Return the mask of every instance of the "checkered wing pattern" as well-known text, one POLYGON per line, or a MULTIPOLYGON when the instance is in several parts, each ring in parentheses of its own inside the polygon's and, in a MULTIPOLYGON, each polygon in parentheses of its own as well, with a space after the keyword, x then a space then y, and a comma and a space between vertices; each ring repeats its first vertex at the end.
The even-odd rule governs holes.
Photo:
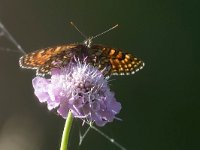
POLYGON ((133 74, 138 71, 144 67, 144 62, 133 55, 124 52, 113 48, 100 45, 93 45, 91 48, 95 51, 96 49, 96 56, 99 57, 99 63, 101 68, 108 66, 110 66, 111 67, 110 72, 111 75, 126 75, 133 74))
POLYGON ((65 44, 67 45, 63 45, 52 47, 47 48, 43 49, 40 49, 31 53, 25 55, 21 57, 19 61, 20 67, 28 69, 36 69, 37 71, 37 73, 35 74, 40 75, 49 74, 51 69, 54 68, 56 68, 62 64, 63 60, 67 60, 70 56, 71 57, 69 52, 75 47, 77 46, 73 44, 65 44))

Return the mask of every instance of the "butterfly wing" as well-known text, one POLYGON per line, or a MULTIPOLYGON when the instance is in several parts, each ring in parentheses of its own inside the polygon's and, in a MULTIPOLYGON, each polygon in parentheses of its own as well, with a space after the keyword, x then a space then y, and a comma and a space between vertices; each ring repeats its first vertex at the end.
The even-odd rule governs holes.
POLYGON ((49 68, 54 66, 52 65, 58 65, 58 63, 54 62, 56 63, 52 62, 55 60, 56 62, 55 56, 61 56, 58 54, 64 53, 62 52, 68 51, 77 46, 74 44, 64 44, 66 45, 61 45, 53 47, 43 48, 45 49, 40 49, 31 53, 25 55, 21 57, 19 61, 20 67, 28 69, 37 69, 37 74, 48 74, 51 68, 49 68))
POLYGON ((75 56, 79 57, 79 54, 76 53, 77 49, 80 52, 86 52, 92 63, 91 64, 95 66, 99 67, 100 70, 105 69, 105 75, 125 75, 133 74, 138 71, 144 67, 144 62, 139 59, 136 57, 128 53, 125 53, 120 50, 105 46, 101 45, 93 45, 90 47, 84 46, 86 45, 76 44, 64 44, 66 45, 61 45, 38 50, 34 52, 25 55, 21 57, 19 61, 20 67, 30 69, 37 69, 36 75, 41 75, 50 74, 50 70, 53 68, 57 68, 65 66, 73 56, 75 56))
POLYGON ((109 47, 104 46, 100 45, 94 45, 90 48, 96 51, 96 56, 100 58, 98 60, 101 68, 102 67, 110 66, 110 74, 113 75, 126 75, 133 74, 138 71, 144 67, 144 62, 133 55, 124 52, 120 50, 109 47))

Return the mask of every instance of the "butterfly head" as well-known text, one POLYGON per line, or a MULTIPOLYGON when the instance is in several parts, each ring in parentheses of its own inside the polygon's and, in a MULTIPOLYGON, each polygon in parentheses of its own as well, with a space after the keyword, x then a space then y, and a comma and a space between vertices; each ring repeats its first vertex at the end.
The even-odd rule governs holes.
POLYGON ((85 40, 83 41, 85 42, 83 42, 86 47, 90 48, 92 44, 92 41, 93 37, 90 37, 85 40))

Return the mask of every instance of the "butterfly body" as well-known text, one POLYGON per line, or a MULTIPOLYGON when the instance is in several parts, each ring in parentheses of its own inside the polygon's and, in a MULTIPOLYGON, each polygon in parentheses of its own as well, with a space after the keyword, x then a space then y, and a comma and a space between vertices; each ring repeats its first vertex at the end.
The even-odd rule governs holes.
POLYGON ((44 75, 49 74, 51 73, 51 69, 56 68, 60 68, 65 66, 76 57, 80 60, 85 60, 90 64, 102 70, 106 68, 107 72, 105 73, 108 75, 126 75, 133 74, 138 71, 144 67, 144 62, 132 55, 128 53, 124 53, 123 51, 119 50, 109 47, 101 45, 92 45, 90 39, 88 39, 82 44, 66 44, 60 45, 53 47, 44 48, 25 55, 21 57, 19 61, 20 67, 30 69, 37 69, 36 74, 39 75, 44 75))

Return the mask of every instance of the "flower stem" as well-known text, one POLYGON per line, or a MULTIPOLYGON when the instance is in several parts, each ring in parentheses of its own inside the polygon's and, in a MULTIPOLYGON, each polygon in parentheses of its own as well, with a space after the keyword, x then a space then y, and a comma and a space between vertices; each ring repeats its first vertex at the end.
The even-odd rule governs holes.
POLYGON ((73 117, 71 111, 69 111, 65 124, 62 137, 61 143, 60 150, 67 150, 69 138, 69 135, 73 120, 73 117))

